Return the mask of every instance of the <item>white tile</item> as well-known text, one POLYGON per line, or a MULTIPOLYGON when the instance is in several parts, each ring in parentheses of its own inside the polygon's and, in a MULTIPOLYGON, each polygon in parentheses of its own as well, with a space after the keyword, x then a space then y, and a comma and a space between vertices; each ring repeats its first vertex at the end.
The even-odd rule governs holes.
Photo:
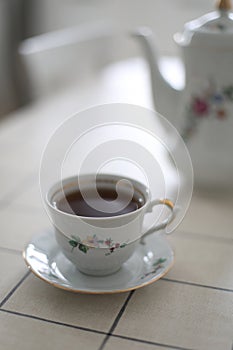
POLYGON ((23 168, 23 166, 18 168, 16 167, 9 167, 11 166, 3 167, 0 162, 0 185, 1 187, 0 200, 4 200, 6 201, 10 200, 15 197, 27 186, 27 182, 31 184, 35 173, 26 171, 23 168))
POLYGON ((27 269, 21 255, 13 254, 0 250, 0 304, 2 301, 16 284, 17 284, 26 273, 27 269))
POLYGON ((12 201, 12 204, 15 206, 13 207, 18 206, 23 209, 35 209, 39 210, 44 211, 44 209, 40 193, 39 183, 24 189, 25 190, 16 198, 16 199, 12 201))
POLYGON ((16 205, 12 205, 1 211, 0 212, 1 231, 0 240, 0 246, 7 248, 14 249, 22 250, 34 234, 41 232, 47 229, 53 227, 44 209, 40 211, 28 210, 22 210, 16 205))
POLYGON ((164 345, 163 347, 154 345, 155 344, 150 344, 124 339, 112 337, 110 337, 106 344, 104 348, 104 350, 120 350, 118 349, 127 350, 152 350, 163 350, 167 348, 164 345))
POLYGON ((97 329, 98 330, 107 332, 110 328, 128 295, 128 293, 108 295, 89 295, 72 293, 58 289, 40 280, 33 275, 28 277, 26 281, 21 285, 5 305, 5 308, 8 309, 56 321, 58 321, 74 325, 97 329))
POLYGON ((229 239, 223 239, 212 237, 190 234, 187 232, 175 232, 173 236, 170 236, 169 240, 175 252, 175 263, 171 271, 166 276, 166 277, 189 282, 222 288, 233 289, 233 242, 229 239))
POLYGON ((0 312, 0 338, 1 340, 0 345, 1 349, 7 350, 11 350, 15 349, 20 350, 39 350, 43 349, 58 350, 75 350, 80 349, 97 350, 103 340, 104 335, 97 334, 63 326, 49 323, 42 321, 2 312, 0 312))
POLYGON ((201 193, 197 194, 194 194, 188 211, 183 221, 179 227, 179 230, 190 232, 203 233, 210 236, 224 237, 233 238, 233 199, 229 196, 223 196, 216 194, 209 195, 201 193))
POLYGON ((135 292, 116 328, 114 333, 117 334, 179 347, 202 350, 227 350, 231 349, 232 343, 233 316, 233 293, 220 291, 206 288, 180 284, 161 280, 149 286, 135 292))
POLYGON ((7 134, 4 134, 5 138, 0 137, 0 150, 1 158, 0 165, 5 168, 10 167, 8 168, 15 169, 17 175, 17 170, 24 171, 24 173, 35 171, 39 169, 40 161, 41 154, 42 150, 41 146, 39 147, 36 137, 32 135, 33 125, 29 122, 30 128, 24 129, 19 127, 12 137, 6 137, 7 134))

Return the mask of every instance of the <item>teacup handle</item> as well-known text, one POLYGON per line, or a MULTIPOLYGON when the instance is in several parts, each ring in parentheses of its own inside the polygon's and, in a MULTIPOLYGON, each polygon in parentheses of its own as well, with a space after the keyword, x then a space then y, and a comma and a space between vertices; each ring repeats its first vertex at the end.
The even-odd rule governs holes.
POLYGON ((160 223, 151 227, 151 228, 144 233, 143 234, 140 241, 141 244, 145 244, 144 239, 149 235, 159 230, 163 229, 174 219, 175 215, 174 209, 174 205, 172 201, 168 199, 154 199, 156 200, 152 200, 148 206, 148 207, 145 214, 152 212, 154 206, 159 205, 163 205, 167 206, 170 210, 170 215, 164 220, 160 223))

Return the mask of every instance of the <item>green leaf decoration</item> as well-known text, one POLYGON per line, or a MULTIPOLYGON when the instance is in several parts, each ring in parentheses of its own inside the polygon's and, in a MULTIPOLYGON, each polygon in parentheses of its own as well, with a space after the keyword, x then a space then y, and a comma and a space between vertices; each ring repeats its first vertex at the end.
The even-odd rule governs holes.
POLYGON ((73 248, 77 247, 78 246, 78 242, 74 240, 70 240, 69 243, 73 248))
POLYGON ((167 259, 165 258, 160 258, 154 262, 153 265, 154 267, 165 262, 167 259))
POLYGON ((85 245, 83 244, 79 244, 78 248, 80 248, 78 249, 84 253, 88 253, 86 252, 90 249, 85 245))
POLYGON ((127 244, 126 243, 122 243, 120 246, 120 248, 124 248, 127 244))

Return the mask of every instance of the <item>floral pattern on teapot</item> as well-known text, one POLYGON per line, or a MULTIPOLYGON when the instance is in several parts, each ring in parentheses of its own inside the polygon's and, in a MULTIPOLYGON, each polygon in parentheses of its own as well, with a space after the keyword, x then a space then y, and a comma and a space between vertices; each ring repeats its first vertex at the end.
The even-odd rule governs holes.
POLYGON ((186 125, 183 131, 182 136, 186 142, 196 131, 200 121, 206 118, 216 118, 220 120, 225 120, 228 116, 228 112, 227 108, 226 103, 233 102, 233 84, 224 87, 218 90, 215 85, 210 81, 208 87, 199 95, 196 94, 192 95, 191 100, 189 104, 186 109, 187 117, 186 121, 186 125))

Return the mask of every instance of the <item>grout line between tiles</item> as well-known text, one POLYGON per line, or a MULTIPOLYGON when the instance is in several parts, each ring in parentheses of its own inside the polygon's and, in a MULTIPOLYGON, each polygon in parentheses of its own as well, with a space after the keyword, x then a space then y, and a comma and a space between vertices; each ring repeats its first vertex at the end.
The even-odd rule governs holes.
POLYGON ((52 320, 36 316, 22 313, 5 309, 0 309, 0 312, 3 312, 18 316, 22 317, 29 318, 45 322, 52 324, 54 324, 70 328, 72 328, 84 331, 105 335, 108 333, 106 332, 97 330, 85 327, 79 326, 74 325, 57 321, 52 320))
POLYGON ((133 290, 132 290, 127 297, 121 308, 114 321, 112 325, 109 330, 109 331, 103 341, 98 350, 103 350, 109 338, 112 334, 120 320, 129 302, 135 291, 133 290))
POLYGON ((29 212, 30 213, 38 213, 42 211, 40 210, 44 210, 44 208, 41 200, 41 207, 38 206, 38 207, 29 204, 27 205, 19 203, 17 203, 17 201, 18 197, 15 202, 15 200, 11 201, 6 201, 2 202, 0 199, 0 208, 1 210, 1 205, 3 205, 2 209, 6 209, 11 205, 17 205, 17 211, 21 213, 29 212))
POLYGON ((21 255, 22 253, 22 251, 10 248, 5 247, 1 247, 0 245, 0 251, 12 254, 21 255))
POLYGON ((25 280, 30 274, 32 272, 28 271, 27 272, 20 280, 11 290, 2 301, 0 304, 0 308, 4 305, 15 292, 18 288, 25 280))
POLYGON ((181 350, 193 350, 195 349, 181 347, 173 345, 170 345, 162 343, 150 341, 135 338, 121 335, 116 334, 112 334, 111 337, 113 337, 128 340, 137 342, 147 344, 163 347, 168 349, 181 350))
MULTIPOLYGON (((203 232, 195 232, 181 229, 177 230, 177 234, 181 233, 179 234, 185 235, 184 237, 190 238, 194 238, 207 240, 212 239, 210 240, 215 240, 219 242, 220 241, 224 242, 231 243, 233 244, 233 238, 229 237, 224 237, 212 236, 203 232)), ((178 237, 179 239, 179 236, 178 237)))
POLYGON ((129 294, 124 303, 118 314, 111 327, 108 333, 111 334, 113 333, 119 322, 123 314, 126 309, 127 306, 135 291, 136 290, 132 290, 129 294))
POLYGON ((161 280, 168 282, 176 283, 181 284, 189 285, 192 286, 205 288, 210 289, 226 292, 233 293, 233 289, 230 289, 218 287, 207 285, 200 284, 192 282, 188 282, 174 279, 166 278, 167 277, 162 277, 161 280))
POLYGON ((57 321, 52 320, 36 316, 23 313, 15 311, 4 309, 0 309, 0 312, 8 313, 17 316, 28 318, 48 323, 62 326, 88 332, 104 335, 111 337, 123 339, 136 342, 153 345, 176 350, 194 350, 194 349, 179 347, 172 345, 149 341, 121 335, 115 334, 110 334, 106 332, 90 328, 79 326, 74 325, 57 321))

